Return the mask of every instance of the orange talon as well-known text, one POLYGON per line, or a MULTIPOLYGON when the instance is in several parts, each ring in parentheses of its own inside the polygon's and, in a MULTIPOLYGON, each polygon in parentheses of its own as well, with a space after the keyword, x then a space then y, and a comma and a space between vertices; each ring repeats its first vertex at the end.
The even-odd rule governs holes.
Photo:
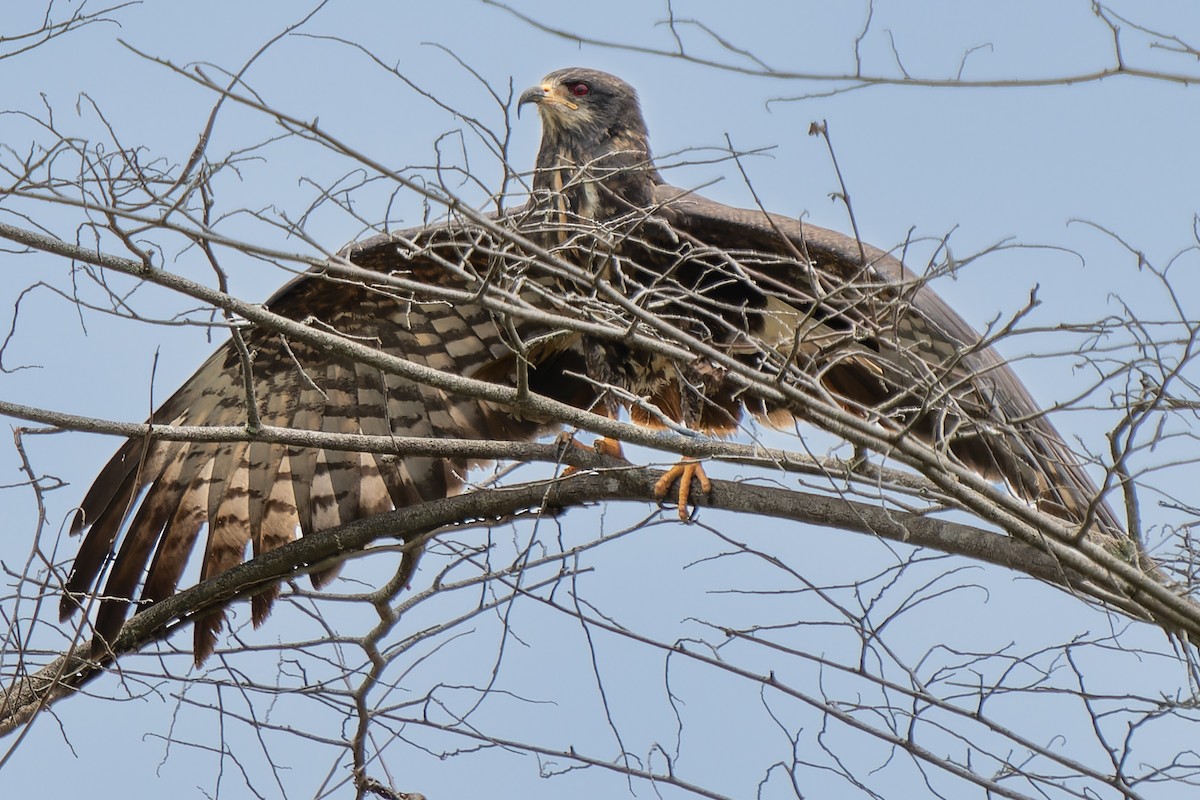
POLYGON ((604 437, 600 437, 595 440, 592 446, 595 451, 602 455, 622 460, 627 460, 624 454, 620 441, 611 439, 604 437))
POLYGON ((700 462, 692 459, 685 458, 665 472, 661 478, 656 482, 654 489, 655 496, 660 502, 665 499, 673 483, 678 479, 679 483, 677 498, 678 512, 681 520, 688 521, 690 517, 689 507, 692 481, 697 480, 700 486, 701 494, 706 495, 710 494, 712 490, 712 484, 700 462))
MULTIPOLYGON (((601 455, 626 461, 620 441, 603 437, 597 438, 590 446, 580 443, 571 432, 564 431, 558 434, 557 438, 560 446, 572 446, 582 449, 590 449, 601 455)), ((567 466, 562 473, 562 477, 567 477, 579 471, 577 467, 567 466)))

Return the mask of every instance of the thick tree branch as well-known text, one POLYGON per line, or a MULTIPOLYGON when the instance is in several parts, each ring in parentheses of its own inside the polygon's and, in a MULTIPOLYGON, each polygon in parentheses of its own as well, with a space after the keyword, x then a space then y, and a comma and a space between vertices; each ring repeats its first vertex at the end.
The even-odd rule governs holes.
MULTIPOLYGON (((404 539, 410 547, 421 546, 432 532, 468 521, 500 520, 530 511, 568 508, 597 502, 654 501, 654 486, 663 473, 656 470, 612 464, 612 460, 579 450, 572 458, 583 471, 569 477, 477 491, 395 511, 308 536, 263 555, 163 601, 129 619, 104 659, 89 658, 89 647, 77 648, 6 688, 0 706, 0 735, 11 731, 49 703, 70 694, 97 675, 111 660, 164 638, 197 617, 265 587, 364 550, 381 539, 404 539)), ((1151 615, 1110 588, 1090 583, 1091 577, 1068 572, 1054 558, 1011 537, 951 521, 884 508, 877 505, 747 483, 716 480, 711 496, 695 498, 700 506, 743 514, 763 516, 876 536, 916 546, 927 547, 1010 568, 1114 606, 1130 616, 1148 620, 1151 615)))

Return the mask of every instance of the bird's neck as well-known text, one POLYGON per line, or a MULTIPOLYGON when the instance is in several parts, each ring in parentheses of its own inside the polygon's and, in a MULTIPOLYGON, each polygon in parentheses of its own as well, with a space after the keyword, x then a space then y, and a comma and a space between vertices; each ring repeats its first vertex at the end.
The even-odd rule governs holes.
POLYGON ((599 135, 582 136, 576 131, 559 131, 551 129, 544 132, 533 183, 536 202, 563 214, 564 222, 607 221, 650 206, 653 202, 654 186, 663 182, 653 163, 645 134, 635 131, 606 131, 599 135))

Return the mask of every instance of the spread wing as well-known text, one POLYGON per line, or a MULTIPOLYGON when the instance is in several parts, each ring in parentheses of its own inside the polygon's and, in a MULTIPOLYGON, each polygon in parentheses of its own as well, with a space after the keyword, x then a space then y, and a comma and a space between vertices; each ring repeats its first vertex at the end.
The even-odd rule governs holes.
POLYGON ((793 358, 793 365, 820 375, 823 386, 851 408, 885 424, 902 427, 949 451, 968 467, 991 479, 1004 480, 1015 492, 1055 515, 1078 524, 1091 517, 1105 536, 1126 540, 1122 526, 1078 460, 1039 408, 1014 372, 945 301, 889 254, 835 232, 764 212, 730 207, 667 185, 658 185, 655 198, 674 232, 700 252, 705 245, 724 255, 724 273, 738 272, 745 276, 741 298, 724 298, 724 307, 738 305, 756 310, 742 323, 758 334, 760 363, 778 369, 782 358, 793 358))
MULTIPOLYGON (((87 531, 67 583, 60 610, 65 620, 102 581, 95 630, 99 640, 111 640, 121 627, 132 601, 156 602, 173 594, 201 531, 208 524, 200 576, 209 578, 243 561, 248 548, 256 556, 306 534, 457 491, 470 464, 453 458, 395 457, 264 443, 204 443, 133 440, 127 441, 96 478, 73 522, 72 533, 87 531)), ((263 424, 337 433, 519 440, 539 436, 548 426, 518 419, 478 401, 404 379, 277 334, 251 329, 244 336, 252 357, 253 398, 263 424)), ((267 303, 273 312, 373 345, 386 353, 461 376, 510 352, 497 319, 477 302, 450 302, 416 293, 310 273, 290 283, 267 303)), ((358 265, 382 272, 393 272, 430 287, 462 288, 474 282, 470 270, 487 271, 488 260, 470 249, 470 237, 439 235, 436 227, 374 238, 348 249, 343 255, 358 265)), ((247 394, 242 358, 227 342, 151 417, 156 424, 199 426, 246 424, 247 394)), ((222 612, 196 622, 194 652, 199 663, 212 651, 222 612)), ((252 600, 255 624, 265 619, 278 588, 271 588, 252 600)))
MULTIPOLYGON (((627 204, 604 223, 556 212, 543 237, 562 258, 620 288, 628 301, 710 346, 889 428, 910 432, 955 457, 960 463, 992 480, 1000 480, 1045 511, 1077 525, 1089 521, 1092 533, 1127 555, 1132 544, 1091 478, 1011 369, 949 305, 895 257, 836 232, 756 210, 734 208, 665 184, 654 184, 653 206, 643 209, 627 204)), ((634 422, 652 424, 664 417, 713 434, 731 433, 746 412, 777 422, 793 419, 786 409, 772 408, 705 358, 678 364, 631 348, 622 340, 567 335, 538 354, 543 368, 563 369, 556 359, 573 352, 591 380, 611 389, 600 397, 610 412, 626 406, 634 422)), ((652 330, 600 299, 588 279, 558 282, 557 289, 576 313, 613 324, 618 330, 652 330)), ((619 196, 600 194, 620 207, 619 196)))

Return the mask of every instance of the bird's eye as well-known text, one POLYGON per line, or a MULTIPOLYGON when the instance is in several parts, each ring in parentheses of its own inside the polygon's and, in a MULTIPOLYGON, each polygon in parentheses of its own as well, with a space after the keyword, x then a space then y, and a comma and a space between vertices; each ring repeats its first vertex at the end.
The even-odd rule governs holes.
POLYGON ((569 90, 575 97, 581 97, 586 96, 590 90, 589 84, 582 82, 572 84, 569 88, 569 90))

